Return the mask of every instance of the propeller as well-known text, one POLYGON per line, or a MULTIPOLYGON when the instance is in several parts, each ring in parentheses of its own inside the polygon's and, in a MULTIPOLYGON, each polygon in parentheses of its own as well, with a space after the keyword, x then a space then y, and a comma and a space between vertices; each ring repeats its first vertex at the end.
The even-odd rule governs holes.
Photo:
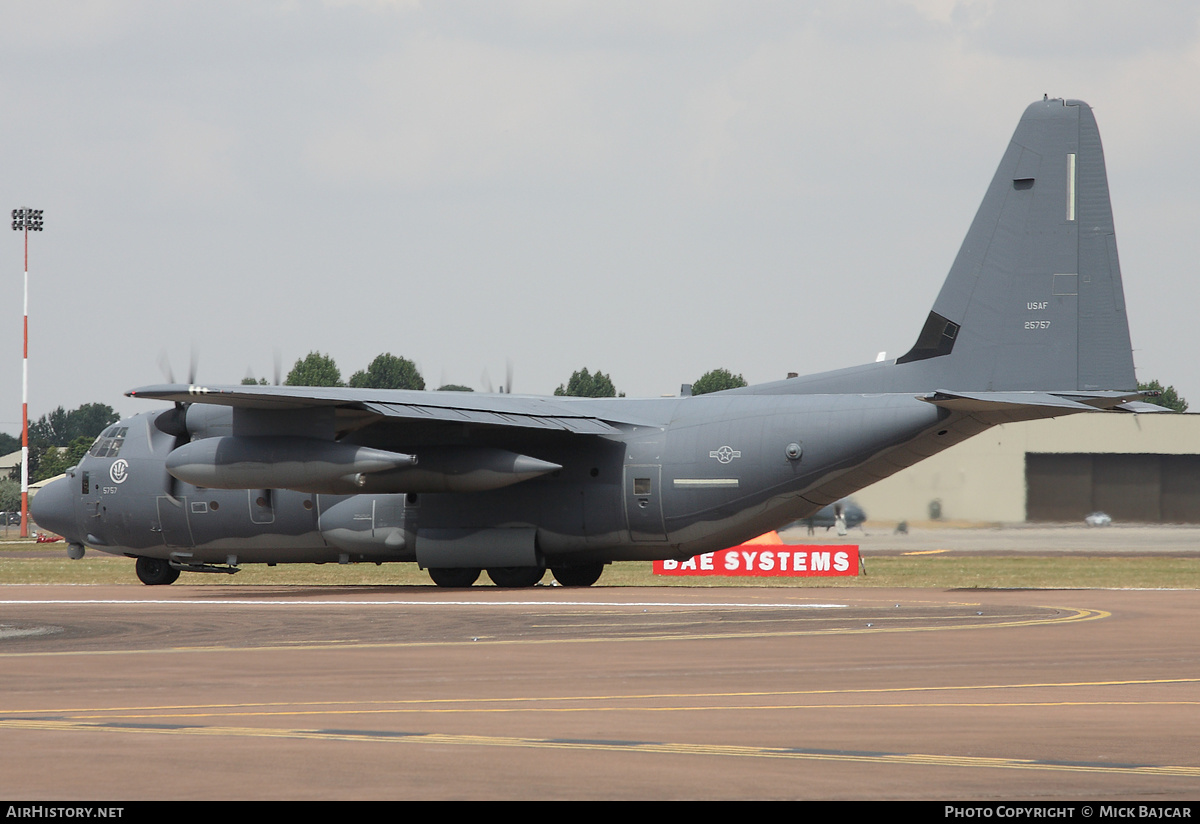
MULTIPOLYGON (((158 363, 159 367, 168 383, 172 384, 176 383, 173 370, 170 363, 169 358, 165 350, 160 353, 158 363)), ((190 386, 195 383, 198 363, 198 356, 194 345, 190 348, 189 355, 189 363, 187 377, 187 382, 190 386)))
MULTIPOLYGON (((177 400, 171 409, 167 410, 155 417, 154 422, 155 427, 164 433, 175 438, 172 451, 190 442, 191 437, 187 427, 186 418, 189 404, 177 400)), ((177 383, 167 354, 164 349, 160 354, 158 364, 167 382, 171 384, 177 383)), ((187 380, 188 386, 195 383, 198 364, 197 353, 194 344, 190 348, 187 380)), ((173 498, 177 498, 177 479, 168 474, 166 481, 166 492, 173 498)))
MULTIPOLYGON (((155 425, 159 430, 176 438, 175 448, 189 441, 190 437, 186 425, 186 413, 188 404, 176 400, 173 408, 157 416, 155 420, 155 425)), ((176 380, 167 354, 164 349, 160 354, 158 363, 163 374, 168 383, 175 384, 176 380)), ((188 379, 188 386, 195 383, 198 359, 194 345, 190 348, 188 379)))
MULTIPOLYGON (((279 386, 282 384, 282 361, 280 349, 275 348, 273 358, 273 381, 272 385, 279 386)), ((255 378, 252 367, 248 366, 246 373, 246 380, 254 384, 265 385, 265 379, 261 381, 255 378)))
MULTIPOLYGON (((510 357, 506 361, 506 371, 505 384, 499 390, 499 394, 511 394, 513 383, 513 364, 510 357)), ((482 377, 482 382, 487 393, 495 393, 496 391, 492 383, 487 369, 485 368, 482 377)))

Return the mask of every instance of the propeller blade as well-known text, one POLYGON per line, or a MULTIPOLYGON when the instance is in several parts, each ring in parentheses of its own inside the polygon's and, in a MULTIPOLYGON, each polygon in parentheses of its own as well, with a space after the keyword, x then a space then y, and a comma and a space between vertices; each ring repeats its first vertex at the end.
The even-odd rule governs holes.
POLYGON ((175 383, 173 372, 165 349, 160 352, 158 361, 158 365, 167 383, 171 385, 175 383))
MULTIPOLYGON (((158 365, 167 382, 171 384, 176 384, 176 379, 169 358, 165 349, 160 352, 158 361, 158 365)), ((187 381, 189 385, 195 384, 198 364, 198 354, 194 344, 190 348, 188 373, 187 374, 187 381)))

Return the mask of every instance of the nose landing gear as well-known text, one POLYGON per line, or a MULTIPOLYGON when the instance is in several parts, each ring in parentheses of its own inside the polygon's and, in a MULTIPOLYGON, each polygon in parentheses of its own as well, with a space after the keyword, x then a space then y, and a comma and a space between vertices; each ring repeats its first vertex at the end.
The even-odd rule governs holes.
POLYGON ((180 573, 165 560, 146 557, 138 557, 136 563, 136 572, 139 579, 144 585, 169 585, 178 579, 180 573))

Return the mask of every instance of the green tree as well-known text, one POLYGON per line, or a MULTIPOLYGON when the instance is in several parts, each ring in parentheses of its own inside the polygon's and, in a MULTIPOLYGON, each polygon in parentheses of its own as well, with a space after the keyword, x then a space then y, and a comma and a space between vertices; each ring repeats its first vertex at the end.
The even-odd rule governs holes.
POLYGON ((21 440, 19 436, 13 436, 6 433, 0 433, 0 456, 6 455, 21 449, 21 440))
POLYGON ((304 358, 297 360, 293 368, 288 374, 284 384, 290 386, 331 387, 339 387, 344 385, 341 379, 341 374, 335 362, 330 356, 313 351, 304 358))
POLYGON ((747 382, 741 374, 735 375, 725 368, 719 368, 708 372, 692 384, 692 395, 699 395, 747 386, 747 382))
POLYGON ((10 479, 0 479, 0 511, 11 512, 20 510, 21 505, 20 482, 10 479))
POLYGON ((256 379, 249 375, 248 375, 241 380, 241 385, 262 385, 264 386, 269 385, 268 381, 264 378, 256 379))
POLYGON ((83 437, 93 440, 107 427, 119 419, 117 414, 109 405, 93 403, 84 405, 68 412, 61 406, 30 423, 29 436, 31 445, 36 441, 55 446, 67 446, 75 439, 83 437))
POLYGON ((395 356, 390 353, 382 353, 373 360, 365 371, 361 370, 352 374, 348 385, 357 388, 396 389, 425 390, 425 382, 414 362, 406 358, 395 356))
POLYGON ((62 473, 67 467, 77 464, 82 455, 101 432, 120 418, 109 405, 92 403, 67 411, 61 406, 29 424, 29 465, 31 483, 62 473), (59 453, 69 447, 74 448, 79 454, 77 459, 68 462, 68 457, 59 453), (82 450, 76 448, 79 443, 83 443, 82 450))
POLYGON ((1160 393, 1156 396, 1145 398, 1146 401, 1181 413, 1186 411, 1188 407, 1187 401, 1178 395, 1176 389, 1172 386, 1163 387, 1157 379, 1146 383, 1138 383, 1138 391, 1154 391, 1160 393))
POLYGON ((108 404, 93 403, 82 405, 68 414, 67 439, 60 446, 68 445, 80 438, 87 438, 90 443, 106 428, 119 420, 118 414, 108 404))
POLYGON ((586 368, 574 372, 566 385, 561 385, 555 390, 554 395, 559 396, 592 397, 616 397, 617 393, 610 377, 598 371, 592 376, 586 368))
POLYGON ((94 442, 94 438, 82 436, 72 441, 68 447, 51 446, 41 453, 35 472, 31 469, 30 481, 34 483, 63 474, 68 468, 78 465, 94 442))
POLYGON ((29 439, 31 446, 35 441, 46 445, 61 446, 65 445, 69 442, 68 433, 68 414, 64 407, 60 406, 29 424, 29 439))
POLYGON ((448 391, 471 392, 475 391, 471 387, 455 384, 447 384, 439 387, 437 391, 448 391))

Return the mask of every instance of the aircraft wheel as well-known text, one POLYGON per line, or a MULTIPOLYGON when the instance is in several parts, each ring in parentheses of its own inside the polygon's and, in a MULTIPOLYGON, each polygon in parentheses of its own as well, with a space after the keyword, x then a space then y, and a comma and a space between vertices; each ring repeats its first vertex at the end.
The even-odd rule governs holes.
POLYGON ((585 564, 551 568, 555 578, 561 585, 571 587, 585 587, 593 585, 601 577, 605 564, 600 562, 592 564, 585 564))
POLYGON ((180 574, 179 570, 171 567, 167 560, 138 556, 135 567, 138 578, 145 585, 169 585, 176 581, 180 574))
POLYGON ((449 588, 463 588, 472 586, 478 578, 482 570, 478 568, 428 568, 427 571, 431 578, 437 586, 449 588))
POLYGON ((541 567, 504 567, 502 568, 488 568, 487 573, 492 582, 499 587, 513 588, 533 587, 544 577, 545 569, 541 567))

